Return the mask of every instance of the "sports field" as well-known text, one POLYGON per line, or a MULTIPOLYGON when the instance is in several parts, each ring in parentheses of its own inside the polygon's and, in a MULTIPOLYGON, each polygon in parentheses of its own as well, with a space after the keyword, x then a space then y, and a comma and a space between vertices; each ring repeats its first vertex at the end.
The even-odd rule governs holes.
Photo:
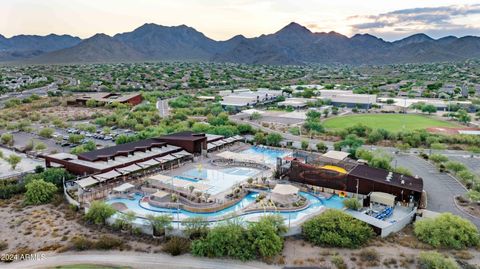
POLYGON ((374 129, 382 128, 393 132, 414 130, 417 129, 425 129, 431 127, 461 127, 454 123, 435 119, 427 116, 410 114, 366 114, 364 115, 354 115, 342 116, 325 120, 323 123, 325 128, 330 129, 341 129, 353 126, 360 123, 374 129))

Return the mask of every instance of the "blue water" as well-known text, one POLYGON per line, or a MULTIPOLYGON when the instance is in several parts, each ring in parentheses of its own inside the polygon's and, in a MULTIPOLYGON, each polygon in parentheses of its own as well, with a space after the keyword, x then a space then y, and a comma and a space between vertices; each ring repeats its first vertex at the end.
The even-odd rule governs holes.
MULTIPOLYGON (((218 218, 222 217, 225 218, 231 216, 233 217, 235 213, 239 213, 241 209, 242 209, 254 202, 258 193, 250 193, 239 202, 227 208, 216 212, 206 213, 196 213, 180 209, 173 209, 154 207, 145 202, 141 202, 142 195, 136 194, 133 200, 122 198, 118 198, 105 201, 109 204, 118 202, 127 205, 128 210, 144 216, 149 215, 173 214, 176 221, 186 218, 191 217, 218 218)), ((292 212, 254 212, 241 214, 241 216, 245 216, 252 217, 265 215, 267 213, 271 213, 280 214, 284 219, 294 221, 309 215, 315 212, 317 208, 324 206, 328 208, 334 208, 339 209, 343 208, 342 200, 344 199, 337 196, 333 196, 329 199, 320 198, 309 193, 304 192, 300 192, 300 195, 304 196, 309 202, 309 206, 304 209, 292 212)))
POLYGON ((262 156, 264 160, 267 164, 275 164, 278 157, 282 158, 283 157, 291 155, 291 152, 283 150, 277 149, 265 148, 263 147, 253 146, 248 149, 241 152, 241 153, 259 155, 257 156, 262 156))
POLYGON ((250 177, 254 177, 262 171, 256 169, 245 167, 231 167, 233 168, 217 169, 211 169, 201 168, 191 169, 175 177, 182 180, 186 180, 196 182, 200 182, 206 185, 210 186, 209 193, 214 195, 227 190, 233 186, 248 179, 250 177))

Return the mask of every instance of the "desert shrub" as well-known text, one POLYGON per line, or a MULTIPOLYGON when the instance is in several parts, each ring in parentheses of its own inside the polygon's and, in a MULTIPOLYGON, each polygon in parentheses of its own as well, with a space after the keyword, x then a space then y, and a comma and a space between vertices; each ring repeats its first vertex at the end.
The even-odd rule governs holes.
POLYGON ((353 248, 358 248, 367 242, 374 234, 372 228, 365 223, 360 221, 341 211, 333 209, 329 209, 322 214, 311 219, 304 223, 302 227, 302 233, 304 238, 308 241, 319 246, 327 246, 353 248))
POLYGON ((334 264, 335 265, 337 269, 347 269, 347 266, 344 260, 341 256, 337 255, 334 255, 331 259, 332 264, 334 264))
POLYGON ((42 204, 49 203, 52 199, 58 188, 52 183, 43 181, 43 179, 38 180, 34 180, 27 184, 26 187, 25 200, 25 204, 30 205, 37 205, 42 204))
POLYGON ((277 223, 275 218, 262 218, 260 221, 251 223, 249 225, 247 233, 248 233, 248 241, 251 242, 251 246, 253 249, 254 253, 263 258, 270 258, 275 256, 281 252, 283 248, 283 238, 279 234, 280 231, 285 231, 283 224, 277 226, 276 223, 277 223))
POLYGON ((414 226, 414 232, 419 240, 431 245, 434 247, 442 247, 458 249, 462 249, 467 247, 480 245, 480 236, 477 227, 472 223, 470 221, 454 215, 450 213, 443 213, 436 218, 417 221, 414 226))
POLYGON ((362 262, 366 262, 368 266, 377 266, 380 260, 380 256, 378 252, 374 249, 364 249, 359 252, 360 261, 361 260, 362 262))
POLYGON ((190 241, 187 239, 180 237, 172 237, 165 243, 162 249, 164 252, 168 253, 173 256, 177 256, 186 253, 190 250, 190 241))
POLYGON ((228 257, 243 260, 249 260, 255 258, 250 243, 247 238, 247 234, 244 227, 237 223, 230 222, 216 226, 209 231, 206 237, 193 241, 191 248, 192 254, 196 256, 217 257, 228 257))
POLYGON ((357 198, 350 198, 343 200, 343 205, 349 209, 354 210, 356 211, 362 207, 361 203, 359 202, 357 198))
POLYGON ((88 211, 85 216, 85 219, 90 222, 100 225, 105 224, 107 219, 112 216, 116 212, 114 208, 102 201, 93 201, 88 211))
POLYGON ((72 238, 71 242, 74 249, 79 251, 92 249, 94 245, 94 242, 90 240, 89 240, 83 236, 74 236, 76 237, 72 238))
POLYGON ((95 243, 95 248, 101 250, 107 250, 116 249, 122 247, 124 243, 122 239, 115 237, 106 235, 102 235, 95 243))
POLYGON ((206 219, 202 217, 191 217, 182 221, 182 225, 184 226, 184 231, 185 235, 189 237, 191 239, 196 239, 201 238, 206 236, 209 230, 208 226, 208 222, 206 222, 206 219))
POLYGON ((283 219, 273 216, 267 216, 262 218, 258 222, 252 223, 245 227, 235 222, 229 222, 216 226, 209 231, 206 237, 195 240, 192 244, 192 254, 197 256, 216 257, 229 257, 239 259, 244 261, 258 257, 264 259, 270 258, 280 253, 283 247, 283 239, 280 234, 286 232, 286 227, 283 223, 283 219))
POLYGON ((419 268, 424 269, 459 269, 458 265, 452 258, 448 258, 437 252, 433 251, 429 252, 424 252, 420 253, 418 260, 419 268))
POLYGON ((436 163, 441 163, 446 162, 448 161, 448 157, 445 156, 440 154, 431 154, 429 158, 431 160, 436 163))
POLYGON ((23 193, 25 190, 25 185, 21 183, 14 179, 7 179, 3 180, 0 180, 0 199, 8 199, 17 194, 23 193))
POLYGON ((8 243, 4 241, 1 241, 0 244, 0 251, 3 251, 7 249, 8 247, 8 243))

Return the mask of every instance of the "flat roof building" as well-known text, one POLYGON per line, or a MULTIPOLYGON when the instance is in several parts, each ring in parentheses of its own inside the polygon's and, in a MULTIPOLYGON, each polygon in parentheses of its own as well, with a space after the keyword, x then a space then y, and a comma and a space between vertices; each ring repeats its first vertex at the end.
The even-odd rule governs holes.
POLYGON ((223 96, 223 100, 220 102, 222 106, 227 107, 225 106, 230 106, 240 108, 257 105, 258 104, 273 102, 277 96, 282 96, 282 91, 278 91, 266 89, 259 89, 256 91, 242 89, 239 91, 235 91, 232 93, 223 96))
POLYGON ((92 94, 83 95, 78 97, 73 101, 68 102, 74 105, 85 105, 90 100, 95 101, 100 104, 109 104, 117 102, 123 104, 129 104, 133 106, 137 105, 141 103, 143 99, 141 94, 133 93, 135 94, 127 94, 125 95, 117 93, 96 93, 92 94))

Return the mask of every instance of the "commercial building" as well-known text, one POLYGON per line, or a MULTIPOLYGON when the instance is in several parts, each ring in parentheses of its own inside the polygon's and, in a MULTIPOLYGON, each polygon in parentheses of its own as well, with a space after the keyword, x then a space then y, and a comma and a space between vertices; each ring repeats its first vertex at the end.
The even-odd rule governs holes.
POLYGON ((419 104, 420 103, 432 105, 436 107, 440 111, 448 111, 448 107, 452 105, 458 105, 470 111, 472 104, 470 101, 451 101, 443 99, 429 98, 389 98, 383 97, 379 99, 380 102, 385 103, 389 100, 393 100, 393 104, 391 105, 402 108, 407 108, 415 104, 419 104))
MULTIPOLYGON (((343 192, 368 196, 372 192, 383 192, 396 196, 396 201, 404 203, 419 203, 421 199, 423 191, 423 180, 418 177, 414 177, 392 172, 382 169, 371 167, 346 158, 344 154, 337 154, 327 153, 322 156, 311 155, 305 156, 297 155, 297 158, 288 163, 288 169, 281 168, 287 178, 292 181, 319 187, 323 188, 336 193, 343 192)), ((368 203, 367 199, 364 203, 368 203)))
POLYGON ((235 91, 227 95, 223 96, 223 100, 220 102, 223 107, 233 107, 239 109, 260 104, 264 104, 269 103, 275 101, 277 96, 281 96, 283 92, 274 90, 264 89, 259 89, 256 91, 241 89, 241 91, 235 91))
POLYGON ((286 100, 278 103, 276 104, 280 107, 288 107, 297 108, 302 108, 306 107, 308 102, 315 102, 315 99, 301 98, 287 98, 286 100))
POLYGON ((46 156, 45 161, 46 167, 63 167, 71 173, 79 175, 84 175, 108 173, 113 171, 123 173, 119 170, 127 170, 131 171, 145 169, 150 167, 169 166, 173 163, 191 159, 195 156, 231 143, 244 139, 238 136, 231 138, 225 138, 222 136, 199 134, 188 132, 181 132, 174 134, 168 135, 156 138, 152 138, 114 146, 79 154, 78 156, 66 153, 59 153, 46 156))
POLYGON ((116 93, 97 93, 93 94, 84 95, 77 97, 74 101, 70 101, 69 104, 76 105, 86 105, 88 101, 92 100, 100 104, 109 104, 114 103, 129 104, 133 106, 140 104, 142 101, 142 95, 137 93, 133 94, 124 95, 116 93))
POLYGON ((320 90, 320 99, 326 100, 330 100, 332 105, 337 106, 343 106, 352 108, 356 108, 369 109, 374 104, 376 104, 377 99, 377 95, 359 94, 355 94, 349 90, 320 90))

